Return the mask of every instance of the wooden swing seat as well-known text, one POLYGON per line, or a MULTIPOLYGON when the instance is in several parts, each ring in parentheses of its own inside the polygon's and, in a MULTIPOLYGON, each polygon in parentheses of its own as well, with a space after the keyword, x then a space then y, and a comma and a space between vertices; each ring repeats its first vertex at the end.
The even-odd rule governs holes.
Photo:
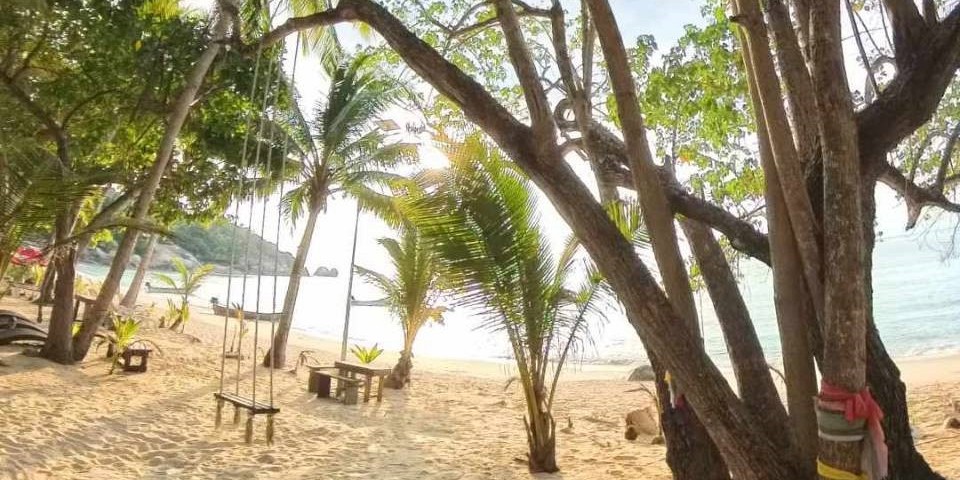
POLYGON ((274 414, 279 413, 280 409, 261 402, 254 402, 250 399, 229 393, 214 393, 215 398, 229 403, 238 408, 241 408, 250 411, 253 415, 262 414, 274 414))

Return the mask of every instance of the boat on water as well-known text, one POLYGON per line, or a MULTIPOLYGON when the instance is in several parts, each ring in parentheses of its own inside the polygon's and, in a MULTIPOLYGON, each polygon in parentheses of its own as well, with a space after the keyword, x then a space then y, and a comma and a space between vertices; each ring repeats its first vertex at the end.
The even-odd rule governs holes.
POLYGON ((375 300, 358 300, 351 297, 351 306, 359 306, 378 307, 382 307, 387 306, 388 302, 386 298, 379 299, 375 300))
POLYGON ((150 282, 146 282, 145 285, 148 293, 165 294, 173 294, 182 295, 187 292, 183 289, 179 288, 167 287, 161 287, 153 286, 150 282))
MULTIPOLYGON (((242 310, 242 318, 246 320, 279 321, 283 313, 279 312, 262 312, 258 313, 253 311, 242 310)), ((220 316, 228 316, 234 318, 240 318, 238 315, 238 310, 234 308, 228 308, 218 303, 215 299, 211 299, 211 306, 215 315, 220 316)))

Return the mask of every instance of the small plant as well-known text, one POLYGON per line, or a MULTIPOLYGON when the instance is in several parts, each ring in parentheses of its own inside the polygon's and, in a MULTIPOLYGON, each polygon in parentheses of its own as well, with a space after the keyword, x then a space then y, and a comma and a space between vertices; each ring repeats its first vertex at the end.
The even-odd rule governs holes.
POLYGON ((158 279, 172 288, 182 290, 180 306, 175 306, 168 300, 168 311, 170 315, 167 319, 172 321, 169 328, 173 330, 179 329, 182 333, 185 324, 189 319, 190 314, 189 305, 189 297, 198 290, 206 276, 213 272, 214 266, 209 264, 201 265, 191 271, 180 258, 173 258, 172 262, 178 274, 177 280, 165 274, 156 274, 158 279))
POLYGON ((88 297, 97 297, 102 286, 102 282, 93 280, 78 274, 75 281, 75 294, 88 297))
POLYGON ((296 374, 299 367, 305 365, 310 361, 314 363, 319 363, 318 359, 315 354, 318 352, 311 350, 304 350, 298 353, 297 361, 293 369, 289 370, 289 373, 296 374))
POLYGON ((226 353, 228 358, 234 358, 243 357, 239 351, 240 346, 249 329, 244 319, 243 309, 239 303, 234 303, 233 308, 236 313, 236 319, 238 323, 238 327, 231 341, 230 351, 226 353))
POLYGON ((97 345, 97 349, 105 343, 108 344, 108 353, 111 365, 108 374, 112 375, 120 361, 124 352, 128 349, 140 344, 150 344, 159 351, 159 347, 153 342, 149 340, 143 339, 137 337, 140 327, 140 322, 130 317, 125 317, 115 316, 113 320, 113 331, 100 340, 97 345))
POLYGON ((350 351, 362 364, 368 364, 374 361, 383 353, 383 349, 378 347, 378 344, 374 344, 373 346, 368 348, 360 345, 354 344, 350 351))

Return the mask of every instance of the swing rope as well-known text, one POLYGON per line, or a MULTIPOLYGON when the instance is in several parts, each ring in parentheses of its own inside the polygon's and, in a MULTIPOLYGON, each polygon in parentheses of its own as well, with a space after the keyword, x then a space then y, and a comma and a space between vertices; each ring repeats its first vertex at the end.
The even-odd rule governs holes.
MULTIPOLYGON (((230 302, 232 290, 233 271, 236 259, 236 253, 237 233, 239 229, 240 205, 240 200, 243 196, 245 173, 248 167, 247 158, 250 133, 253 127, 252 117, 248 117, 245 128, 244 140, 241 152, 241 161, 240 174, 237 181, 237 200, 235 204, 232 224, 233 228, 230 245, 230 259, 227 277, 227 295, 225 301, 224 323, 219 386, 219 392, 222 396, 224 389, 225 366, 226 360, 226 342, 228 331, 230 307, 230 302)), ((255 62, 253 80, 249 96, 251 98, 255 97, 259 77, 259 73, 262 56, 262 46, 258 45, 255 62)), ((241 324, 238 330, 238 337, 243 328, 241 319, 241 324)), ((239 393, 239 382, 236 387, 235 395, 239 393)), ((239 346, 237 352, 239 357, 239 346)))
MULTIPOLYGON (((277 222, 275 235, 276 243, 279 249, 281 226, 283 197, 285 192, 285 176, 287 169, 290 139, 285 137, 282 153, 281 176, 277 208, 277 222)), ((275 315, 271 315, 271 337, 270 356, 271 373, 269 380, 270 406, 273 407, 273 397, 274 387, 272 370, 277 368, 276 361, 276 352, 274 346, 275 330, 275 315)), ((296 76, 301 37, 299 31, 296 38, 290 82, 290 88, 291 102, 296 102, 296 76)), ((277 312, 277 295, 279 255, 275 255, 273 269, 272 306, 272 312, 277 312)))
MULTIPOLYGON (((254 325, 254 332, 253 373, 252 400, 256 404, 257 382, 257 367, 259 363, 256 350, 259 343, 259 326, 261 315, 260 301, 261 301, 263 269, 263 246, 265 235, 265 224, 268 202, 268 198, 264 195, 260 223, 260 231, 259 235, 262 241, 258 242, 257 278, 255 298, 256 304, 256 321, 254 325)), ((268 97, 271 93, 272 105, 266 100, 261 123, 261 135, 263 131, 263 124, 270 114, 271 106, 275 110, 278 95, 277 89, 282 73, 282 56, 279 56, 276 65, 276 74, 273 88, 269 90, 268 97)), ((274 134, 275 128, 271 124, 268 138, 266 158, 262 167, 264 171, 263 176, 264 180, 271 178, 274 134)), ((261 142, 258 146, 258 157, 263 143, 261 138, 261 142)), ((271 379, 273 375, 272 367, 268 372, 271 379)), ((251 203, 251 211, 254 204, 251 203)), ((272 405, 272 397, 270 400, 272 405)))

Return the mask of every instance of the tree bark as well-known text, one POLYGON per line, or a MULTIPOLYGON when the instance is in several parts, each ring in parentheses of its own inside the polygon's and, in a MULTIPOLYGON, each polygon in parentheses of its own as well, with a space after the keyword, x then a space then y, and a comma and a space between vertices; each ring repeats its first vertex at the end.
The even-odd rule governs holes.
POLYGON ((158 240, 158 234, 152 234, 149 238, 146 247, 131 283, 126 293, 120 303, 121 306, 131 308, 135 306, 142 285, 153 258, 154 253, 158 240))
MULTIPOLYGON (((824 271, 825 297, 823 382, 859 394, 866 386, 866 305, 861 212, 859 159, 856 124, 854 120, 853 107, 846 81, 841 44, 840 6, 838 2, 815 2, 811 7, 811 56, 812 74, 819 113, 819 127, 823 156, 824 188, 824 271)), ((861 472, 860 442, 839 442, 820 438, 819 461, 834 468, 857 474, 861 472)))
MULTIPOLYGON (((146 218, 166 167, 173 154, 176 140, 206 75, 214 61, 222 49, 232 18, 222 7, 213 28, 212 40, 187 74, 186 83, 176 100, 166 121, 166 127, 154 162, 143 185, 133 209, 132 220, 143 222, 146 218)), ((94 334, 108 312, 134 248, 139 235, 136 229, 128 229, 118 247, 113 262, 95 302, 85 314, 83 324, 74 344, 74 358, 81 361, 86 355, 94 334)))
MULTIPOLYGON (((56 268, 56 277, 52 311, 48 328, 48 335, 41 352, 43 357, 55 362, 63 364, 71 364, 75 362, 72 353, 73 336, 72 332, 73 314, 73 303, 75 276, 75 245, 67 243, 58 248, 53 268, 56 268)), ((58 214, 55 223, 56 239, 58 243, 69 237, 75 218, 72 212, 65 211, 58 214)))
POLYGON ((867 347, 867 382, 875 399, 884 411, 883 427, 889 452, 889 480, 941 480, 945 478, 935 472, 915 448, 910 424, 905 384, 901 381, 899 369, 886 350, 874 321, 872 280, 873 254, 876 238, 874 223, 876 216, 875 188, 877 172, 864 172, 861 200, 864 243, 864 264, 866 295, 866 310, 868 323, 866 337, 867 347))
POLYGON ((692 249, 713 304, 726 343, 741 397, 746 407, 754 412, 769 436, 780 441, 779 447, 790 452, 794 443, 789 435, 783 435, 789 428, 788 417, 775 386, 761 345, 746 305, 737 285, 735 277, 719 244, 709 227, 689 219, 681 219, 680 223, 692 249))
MULTIPOLYGON (((765 196, 774 285, 774 298, 783 359, 792 434, 802 465, 812 474, 818 442, 815 411, 812 399, 816 393, 816 373, 809 338, 812 332, 819 332, 819 326, 804 282, 802 263, 790 222, 771 149, 765 119, 759 113, 756 118, 759 156, 765 179, 765 196)), ((756 106, 761 104, 751 55, 746 46, 745 34, 741 29, 740 34, 744 64, 748 73, 747 84, 752 103, 756 106)))
POLYGON ((782 101, 781 89, 769 47, 769 41, 757 0, 734 0, 735 20, 744 28, 745 48, 750 52, 760 105, 755 105, 755 115, 763 115, 788 214, 799 252, 803 261, 804 275, 818 318, 822 317, 823 307, 823 289, 821 281, 821 257, 812 205, 806 189, 805 179, 801 170, 800 163, 782 101))
POLYGON ((299 243, 291 270, 285 295, 281 317, 272 341, 272 345, 264 357, 263 362, 264 367, 282 368, 285 366, 286 348, 298 294, 303 271, 320 211, 321 211, 321 204, 315 200, 309 209, 307 225, 299 243))
POLYGON ((783 80, 795 144, 801 163, 813 157, 819 149, 817 134, 817 114, 812 83, 798 39, 790 19, 789 10, 783 0, 766 0, 769 30, 773 37, 779 70, 783 80))
POLYGON ((412 340, 405 340, 403 349, 400 353, 400 357, 397 363, 391 371, 390 375, 385 378, 385 384, 388 388, 401 389, 410 383, 410 379, 413 366, 412 340))

